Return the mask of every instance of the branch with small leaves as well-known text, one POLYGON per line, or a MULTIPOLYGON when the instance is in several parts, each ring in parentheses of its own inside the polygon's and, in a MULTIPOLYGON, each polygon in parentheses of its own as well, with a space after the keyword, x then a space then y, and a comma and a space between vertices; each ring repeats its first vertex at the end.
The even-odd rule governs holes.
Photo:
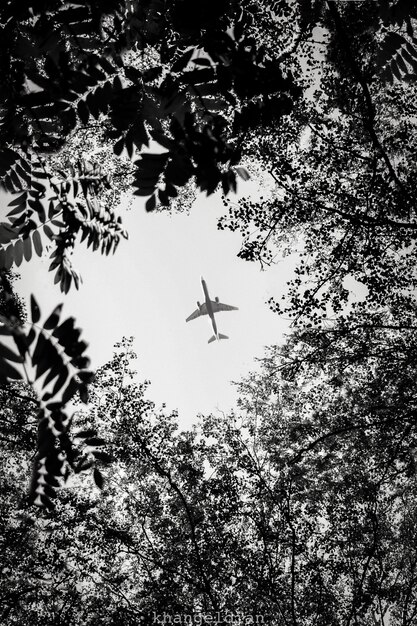
POLYGON ((0 342, 0 381, 5 385, 11 380, 25 380, 35 392, 37 408, 38 440, 29 495, 31 501, 38 506, 52 508, 52 500, 63 479, 67 478, 72 470, 78 473, 92 467, 96 484, 101 488, 103 481, 95 461, 110 462, 110 457, 99 448, 106 443, 96 436, 96 432, 79 432, 74 435, 80 440, 82 445, 75 445, 71 431, 72 417, 69 413, 69 404, 77 393, 83 403, 88 403, 88 384, 94 380, 94 373, 88 369, 90 362, 86 354, 87 344, 80 339, 81 331, 75 325, 75 320, 71 318, 61 321, 62 305, 57 306, 40 327, 41 311, 33 295, 31 301, 31 321, 23 326, 3 316, 0 317, 0 335, 11 338, 17 348, 17 353, 5 344, 0 342), (93 456, 93 462, 85 463, 85 445, 93 456), (21 365, 23 373, 16 368, 21 365))
MULTIPOLYGON (((8 205, 13 208, 8 214, 9 222, 0 223, 0 267, 7 270, 14 265, 20 266, 23 260, 29 261, 32 257, 33 248, 38 256, 42 256, 44 248, 40 232, 56 247, 49 256, 52 260, 49 269, 56 270, 55 282, 60 284, 61 291, 67 294, 73 281, 78 290, 81 277, 73 268, 69 257, 74 247, 77 235, 81 234, 81 241, 87 240, 87 247, 91 247, 95 250, 101 248, 101 252, 106 255, 115 251, 122 237, 127 239, 127 234, 122 225, 120 216, 116 216, 112 209, 105 207, 99 196, 102 190, 110 187, 110 179, 100 166, 84 159, 77 162, 74 168, 71 164, 68 172, 60 170, 57 177, 47 171, 42 161, 31 161, 28 176, 24 178, 20 165, 19 176, 15 173, 13 191, 17 196, 8 205), (53 195, 46 197, 48 191, 47 182, 53 195)), ((10 191, 11 187, 6 185, 6 189, 10 191)))

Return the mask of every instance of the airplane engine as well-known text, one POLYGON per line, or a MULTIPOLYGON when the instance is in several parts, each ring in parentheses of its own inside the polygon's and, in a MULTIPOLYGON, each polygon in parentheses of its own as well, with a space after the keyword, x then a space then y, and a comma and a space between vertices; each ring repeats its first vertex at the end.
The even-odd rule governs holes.
POLYGON ((216 297, 215 300, 218 304, 219 301, 219 297, 216 297))
POLYGON ((199 301, 197 301, 197 305, 198 309, 201 309, 201 305, 199 301))

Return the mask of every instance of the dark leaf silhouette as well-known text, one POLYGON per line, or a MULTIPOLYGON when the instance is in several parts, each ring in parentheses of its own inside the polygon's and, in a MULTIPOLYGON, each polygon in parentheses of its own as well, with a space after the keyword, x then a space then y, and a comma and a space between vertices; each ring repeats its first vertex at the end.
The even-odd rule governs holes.
POLYGON ((96 468, 94 468, 93 473, 94 482, 99 489, 102 489, 104 485, 104 479, 100 471, 96 468))

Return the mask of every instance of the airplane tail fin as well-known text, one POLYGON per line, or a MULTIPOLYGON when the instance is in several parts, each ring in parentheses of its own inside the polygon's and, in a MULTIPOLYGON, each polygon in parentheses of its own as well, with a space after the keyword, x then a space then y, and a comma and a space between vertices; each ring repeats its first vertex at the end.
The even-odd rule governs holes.
MULTIPOLYGON (((219 333, 218 335, 218 339, 228 339, 229 337, 225 335, 219 333)), ((217 337, 214 334, 208 341, 208 343, 210 343, 216 340, 217 337)))

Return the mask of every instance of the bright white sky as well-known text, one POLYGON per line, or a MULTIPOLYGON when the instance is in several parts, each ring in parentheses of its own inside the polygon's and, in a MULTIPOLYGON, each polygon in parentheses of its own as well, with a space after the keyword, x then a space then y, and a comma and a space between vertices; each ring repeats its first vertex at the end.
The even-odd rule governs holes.
MULTIPOLYGON (((186 427, 195 421, 197 414, 228 410, 234 405, 235 391, 230 381, 239 379, 255 367, 254 357, 263 355, 264 346, 281 342, 289 323, 270 311, 266 302, 271 295, 278 297, 284 292, 288 273, 283 273, 283 263, 261 272, 258 264, 245 262, 237 257, 241 239, 237 233, 216 230, 217 218, 225 211, 219 196, 200 196, 189 215, 182 214, 146 213, 140 198, 123 215, 124 225, 129 233, 129 241, 123 240, 114 256, 106 257, 86 249, 84 244, 79 244, 73 262, 82 275, 83 283, 78 292, 74 289, 65 297, 53 283, 53 273, 48 272, 49 257, 23 262, 18 270, 22 277, 17 286, 19 294, 27 300, 30 293, 36 294, 43 315, 47 315, 57 303, 64 301, 64 317, 74 316, 89 345, 88 353, 95 368, 111 358, 114 344, 124 336, 135 336, 134 348, 139 357, 135 366, 140 380, 149 379, 152 384, 147 394, 158 406, 165 402, 168 410, 178 408, 180 426, 186 427), (230 336, 229 340, 207 344, 212 332, 209 318, 205 316, 186 324, 184 319, 196 309, 196 301, 204 301, 199 275, 205 277, 212 300, 218 295, 221 302, 239 307, 239 311, 217 313, 216 318, 219 332, 230 336)), ((240 195, 254 190, 254 184, 240 182, 240 195)))

